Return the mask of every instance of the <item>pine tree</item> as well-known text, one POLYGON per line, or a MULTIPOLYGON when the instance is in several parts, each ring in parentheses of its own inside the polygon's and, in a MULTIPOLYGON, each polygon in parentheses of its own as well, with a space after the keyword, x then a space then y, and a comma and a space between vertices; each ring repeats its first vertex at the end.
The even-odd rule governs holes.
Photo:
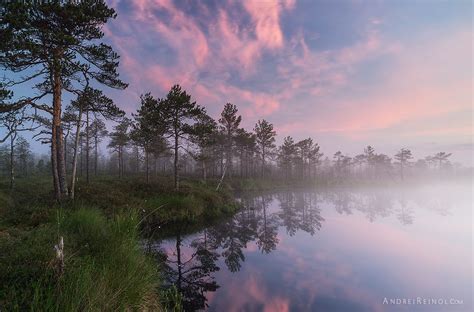
POLYGON ((296 157, 297 148, 293 139, 291 136, 286 136, 288 137, 285 137, 282 145, 280 146, 279 150, 279 154, 280 166, 281 166, 283 170, 285 175, 285 179, 289 179, 292 178, 292 168, 294 161, 296 157))
POLYGON ((312 169, 316 169, 316 167, 320 164, 320 160, 323 154, 319 152, 320 148, 318 144, 313 142, 312 138, 307 138, 295 144, 298 153, 299 159, 301 166, 301 177, 304 178, 306 177, 311 179, 312 175, 312 169))
POLYGON ((14 186, 15 178, 15 151, 16 141, 17 137, 20 132, 29 131, 36 129, 27 121, 34 121, 34 117, 27 114, 25 107, 17 110, 0 113, 0 125, 6 129, 6 133, 4 137, 0 139, 0 143, 4 143, 8 138, 10 141, 9 147, 10 149, 9 169, 10 173, 10 186, 11 190, 14 186))
POLYGON ((110 133, 110 141, 108 147, 111 148, 117 152, 118 160, 118 164, 119 178, 123 177, 124 173, 124 157, 125 149, 130 140, 130 135, 129 131, 131 124, 131 120, 127 118, 123 118, 114 128, 114 131, 110 133))
POLYGON ((29 160, 31 159, 32 155, 29 142, 24 138, 20 136, 20 137, 17 138, 17 142, 15 145, 15 152, 18 168, 18 172, 24 177, 28 176, 29 172, 28 168, 29 164, 29 160))
POLYGON ((134 143, 144 150, 145 158, 146 181, 149 182, 149 158, 153 143, 161 139, 163 132, 162 127, 160 127, 160 116, 159 112, 158 101, 152 97, 150 93, 148 93, 140 96, 141 104, 134 117, 135 119, 130 136, 134 143))
POLYGON ((408 164, 411 158, 412 159, 413 158, 410 150, 403 148, 396 154, 395 154, 394 158, 399 161, 400 167, 401 179, 404 180, 404 169, 408 164))
POLYGON ((453 153, 439 152, 433 156, 433 160, 437 162, 438 162, 438 167, 441 171, 443 164, 448 162, 448 159, 452 154, 453 153))
POLYGON ((208 114, 203 113, 199 117, 193 127, 193 132, 191 136, 191 140, 198 148, 198 153, 191 153, 194 159, 201 164, 203 181, 207 180, 208 163, 214 159, 216 159, 212 152, 212 148, 217 142, 218 135, 218 130, 217 123, 208 114))
POLYGON ((11 77, 20 77, 5 83, 5 88, 28 82, 38 91, 35 96, 15 98, 0 105, 0 111, 10 111, 30 106, 51 116, 51 125, 50 137, 54 192, 57 201, 68 194, 66 175, 65 152, 62 125, 62 99, 64 91, 77 93, 83 90, 93 80, 99 83, 113 88, 122 89, 127 86, 118 77, 118 55, 106 44, 96 42, 104 37, 101 27, 111 18, 116 18, 115 11, 107 6, 104 0, 83 0, 80 1, 3 1, 0 15, 0 66, 9 71, 20 74, 11 77), (44 103, 48 96, 53 97, 50 105, 44 103))
POLYGON ((90 126, 90 136, 93 138, 94 142, 94 175, 97 176, 98 172, 98 166, 99 148, 99 144, 102 140, 102 139, 108 135, 108 132, 105 124, 103 120, 99 118, 96 117, 90 126))
MULTIPOLYGON (((81 132, 82 122, 82 117, 85 111, 86 117, 86 128, 84 132, 82 132, 85 139, 84 146, 80 146, 86 150, 85 156, 86 170, 86 182, 89 183, 89 176, 90 130, 89 113, 100 114, 108 119, 113 119, 122 117, 125 113, 115 105, 111 99, 104 95, 101 91, 87 86, 83 91, 79 93, 77 99, 71 102, 71 106, 77 111, 76 120, 76 131, 71 180, 70 189, 70 196, 73 200, 74 198, 75 185, 77 168, 77 156, 81 132)), ((82 155, 81 153, 81 171, 82 169, 82 155)))
POLYGON ((258 121, 254 128, 254 131, 256 135, 256 140, 261 160, 261 176, 264 177, 265 175, 265 168, 266 160, 269 155, 275 147, 275 139, 276 133, 273 129, 273 125, 265 120, 258 120, 258 121))
POLYGON ((237 114, 238 110, 236 106, 230 103, 226 103, 222 112, 221 113, 221 118, 219 119, 220 129, 223 133, 225 137, 225 147, 226 161, 227 171, 231 177, 233 171, 232 166, 233 150, 235 142, 235 137, 239 128, 240 123, 242 119, 240 115, 238 117, 237 114))
POLYGON ((249 176, 251 170, 252 164, 251 160, 254 155, 256 148, 256 138, 255 133, 249 132, 242 128, 238 129, 236 137, 235 137, 237 149, 239 150, 240 164, 241 177, 245 176, 249 176))
POLYGON ((200 116, 205 113, 205 110, 195 102, 191 100, 191 96, 178 85, 174 85, 167 95, 167 97, 159 102, 159 112, 160 116, 159 121, 164 133, 167 138, 171 138, 174 152, 173 170, 174 172, 174 186, 175 190, 179 190, 179 150, 181 149, 186 150, 182 142, 190 140, 190 136, 193 132, 193 124, 198 121, 200 116))
POLYGON ((365 161, 366 161, 369 172, 369 176, 373 176, 375 165, 375 150, 372 146, 368 145, 364 150, 365 161))

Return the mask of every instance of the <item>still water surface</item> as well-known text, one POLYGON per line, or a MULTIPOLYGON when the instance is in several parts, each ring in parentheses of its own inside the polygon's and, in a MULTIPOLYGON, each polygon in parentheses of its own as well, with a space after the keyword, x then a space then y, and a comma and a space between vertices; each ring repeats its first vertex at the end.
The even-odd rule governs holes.
POLYGON ((448 185, 427 185, 415 188, 367 189, 296 190, 259 194, 248 194, 241 197, 243 208, 231 218, 190 234, 186 226, 174 230, 174 237, 153 243, 153 248, 160 251, 166 259, 165 271, 168 282, 176 284, 183 294, 186 310, 234 311, 472 311, 472 198, 470 185, 452 183, 448 185))

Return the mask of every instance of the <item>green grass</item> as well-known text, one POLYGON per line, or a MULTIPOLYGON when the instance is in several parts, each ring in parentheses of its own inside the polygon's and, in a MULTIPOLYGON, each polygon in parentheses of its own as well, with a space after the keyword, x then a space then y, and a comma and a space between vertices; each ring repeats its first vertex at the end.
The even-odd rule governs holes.
POLYGON ((142 252, 138 242, 138 216, 134 213, 121 213, 109 221, 97 210, 85 209, 81 208, 64 220, 64 232, 66 237, 70 237, 74 243, 70 248, 70 253, 77 252, 80 256, 78 262, 71 264, 72 268, 71 273, 65 277, 64 285, 70 286, 65 288, 62 298, 83 298, 74 302, 65 302, 60 306, 67 307, 69 303, 71 311, 83 310, 90 311, 110 311, 137 310, 146 306, 157 306, 157 300, 153 301, 153 295, 157 290, 158 277, 155 263, 142 252))
POLYGON ((105 177, 95 180, 89 185, 79 182, 75 201, 56 204, 52 199, 50 179, 19 180, 13 192, 8 189, 8 183, 0 181, 0 279, 0 311, 157 311, 161 310, 182 311, 180 295, 172 290, 160 290, 159 264, 144 252, 140 244, 141 236, 149 230, 161 224, 186 222, 198 226, 201 222, 229 214, 237 208, 229 190, 225 188, 218 192, 212 187, 195 182, 183 182, 180 192, 173 192, 170 181, 162 180, 147 184, 140 179, 120 181, 114 178, 105 177), (65 245, 65 265, 63 274, 58 274, 54 246, 62 235, 65 245))
POLYGON ((161 301, 163 306, 166 311, 174 312, 183 311, 183 305, 182 300, 183 302, 182 296, 179 292, 175 285, 161 292, 161 301))
POLYGON ((58 224, 51 222, 27 231, 17 232, 13 230, 0 239, 0 248, 5 251, 4 257, 0 258, 0 270, 7 273, 0 278, 3 289, 0 296, 0 306, 7 311, 110 311, 141 310, 146 307, 159 309, 157 294, 159 278, 156 265, 140 248, 138 236, 138 217, 134 214, 122 213, 109 220, 98 209, 78 208, 59 217, 58 224), (64 237, 65 249, 65 272, 60 276, 56 273, 53 247, 58 239, 58 234, 64 237))

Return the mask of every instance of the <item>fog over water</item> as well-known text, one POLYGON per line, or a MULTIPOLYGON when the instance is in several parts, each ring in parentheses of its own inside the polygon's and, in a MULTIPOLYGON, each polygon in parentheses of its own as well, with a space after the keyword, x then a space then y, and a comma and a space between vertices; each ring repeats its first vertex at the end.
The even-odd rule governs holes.
POLYGON ((174 237, 151 242, 149 247, 162 257, 167 258, 165 273, 167 280, 176 284, 184 296, 187 310, 206 308, 211 311, 472 311, 472 184, 451 182, 429 184, 413 187, 342 188, 326 189, 287 190, 256 194, 244 194, 240 199, 244 207, 231 218, 219 222, 196 232, 183 226, 174 230, 174 237))

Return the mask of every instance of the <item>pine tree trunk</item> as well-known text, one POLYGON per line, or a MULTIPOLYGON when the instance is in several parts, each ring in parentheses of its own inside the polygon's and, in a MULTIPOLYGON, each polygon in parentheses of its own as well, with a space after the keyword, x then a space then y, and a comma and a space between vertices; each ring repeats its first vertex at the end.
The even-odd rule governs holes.
POLYGON ((227 137, 228 143, 227 141, 226 148, 226 168, 227 174, 230 178, 232 175, 232 170, 233 172, 232 163, 232 136, 230 132, 228 132, 227 137))
POLYGON ((79 108, 78 118, 76 126, 76 132, 75 136, 74 149, 72 165, 72 171, 70 187, 70 198, 74 200, 75 192, 75 187, 77 171, 77 159, 79 146, 80 138, 80 131, 82 119, 82 108, 79 108))
POLYGON ((149 183, 149 154, 147 150, 145 148, 145 158, 146 174, 146 183, 149 183))
POLYGON ((95 151, 94 168, 94 175, 97 176, 98 159, 98 144, 97 127, 96 129, 96 133, 94 138, 95 142, 95 151))
POLYGON ((240 152, 240 177, 243 178, 244 172, 243 167, 244 159, 243 161, 244 153, 242 149, 240 152))
POLYGON ((178 155, 178 150, 179 146, 178 135, 175 130, 175 137, 174 156, 174 186, 175 190, 179 190, 179 178, 178 155))
POLYGON ((68 135, 67 133, 64 137, 64 147, 65 151, 64 158, 66 169, 66 173, 67 171, 67 164, 68 166, 67 159, 68 161, 67 156, 67 143, 68 145, 67 141, 69 133, 69 132, 68 130, 68 135))
POLYGON ((119 178, 123 177, 122 176, 122 148, 120 145, 118 148, 118 162, 119 168, 118 166, 119 172, 119 178))
POLYGON ((79 145, 80 149, 80 176, 83 177, 83 157, 84 159, 83 154, 84 154, 83 151, 83 138, 81 134, 80 137, 80 141, 79 145))
POLYGON ((51 165, 53 180, 53 185, 55 197, 57 201, 61 201, 61 191, 60 189, 59 178, 57 160, 57 145, 56 136, 57 127, 53 125, 52 128, 51 150, 51 165))
POLYGON ((137 146, 135 151, 136 161, 136 170, 137 176, 140 170, 139 169, 139 150, 137 146))
POLYGON ((16 137, 16 133, 12 133, 10 137, 10 189, 13 189, 14 187, 15 177, 14 154, 14 142, 16 137))
POLYGON ((207 179, 207 175, 206 164, 205 160, 202 160, 203 176, 203 180, 206 184, 207 179))
POLYGON ((86 114, 86 183, 89 184, 89 151, 90 147, 89 140, 89 112, 87 109, 86 114))
POLYGON ((220 180, 216 188, 216 191, 218 191, 224 179, 226 174, 227 165, 227 163, 224 167, 220 180))
POLYGON ((402 182, 404 179, 404 175, 403 168, 404 170, 403 166, 403 162, 402 161, 400 162, 401 166, 401 178, 402 182))
POLYGON ((60 76, 61 72, 60 66, 56 63, 59 58, 59 53, 55 53, 56 60, 55 61, 52 75, 53 95, 53 108, 52 131, 52 155, 53 177, 56 199, 60 200, 68 194, 66 175, 65 160, 62 129, 61 126, 61 97, 62 85, 60 76))
POLYGON ((123 152, 123 148, 124 147, 120 146, 119 160, 120 168, 119 166, 120 174, 120 178, 122 178, 124 173, 124 167, 123 152))
POLYGON ((224 170, 224 156, 222 151, 221 150, 220 159, 220 174, 221 176, 224 170))
POLYGON ((244 173, 245 178, 249 178, 251 174, 251 168, 250 159, 250 155, 248 151, 246 151, 245 158, 245 175, 244 173))

